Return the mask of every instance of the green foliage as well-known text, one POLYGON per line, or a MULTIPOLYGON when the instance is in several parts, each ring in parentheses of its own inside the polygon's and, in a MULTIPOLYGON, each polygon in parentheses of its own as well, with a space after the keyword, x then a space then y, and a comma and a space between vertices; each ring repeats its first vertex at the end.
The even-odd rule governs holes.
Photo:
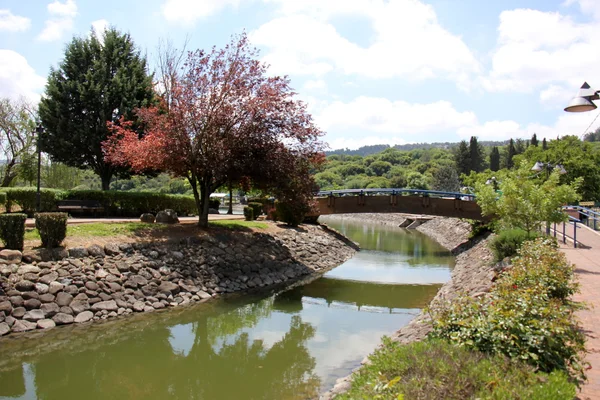
POLYGON ((531 232, 529 233, 521 229, 509 229, 500 231, 496 237, 490 242, 490 247, 494 254, 496 261, 501 261, 506 257, 510 257, 514 256, 525 241, 534 239, 538 236, 537 232, 531 232))
POLYGON ((459 143, 459 144, 454 150, 454 158, 459 175, 460 174, 470 174, 471 170, 470 150, 465 139, 459 143))
POLYGON ((18 213, 13 214, 0 214, 0 238, 4 242, 6 249, 22 250, 23 248, 25 229, 26 214, 18 213))
POLYGON ((457 173, 455 167, 442 167, 435 170, 432 177, 432 184, 431 186, 433 190, 455 192, 459 192, 460 188, 460 181, 457 173))
POLYGON ((0 207, 5 207, 7 202, 7 194, 4 192, 0 192, 0 207))
POLYGON ((47 213, 39 213, 35 214, 35 226, 39 233, 42 242, 42 246, 49 248, 53 248, 59 246, 65 238, 67 233, 67 224, 68 214, 59 212, 49 212, 47 213))
POLYGON ((551 240, 541 238, 524 243, 512 268, 505 270, 488 296, 476 298, 462 296, 446 306, 431 311, 433 322, 433 330, 430 336, 449 340, 459 345, 493 354, 501 354, 529 364, 543 372, 563 371, 580 380, 584 379, 584 368, 582 358, 585 338, 573 317, 573 305, 565 298, 578 290, 572 280, 573 270, 551 240))
POLYGON ((220 206, 220 200, 218 199, 211 199, 213 198, 209 199, 209 208, 218 210, 220 206))
POLYGON ((107 121, 117 122, 123 116, 129 120, 135 120, 134 109, 148 105, 154 101, 154 95, 152 77, 148 74, 145 57, 136 48, 129 34, 123 34, 115 29, 111 28, 104 31, 102 39, 93 34, 75 38, 67 45, 64 57, 57 69, 51 69, 45 91, 39 106, 39 114, 46 131, 40 138, 41 149, 51 155, 52 160, 62 162, 70 166, 82 168, 90 167, 101 177, 103 189, 109 189, 110 178, 116 173, 123 170, 107 164, 100 144, 107 139, 108 134, 107 121))
POLYGON ((262 214, 263 208, 263 203, 261 202, 252 201, 248 203, 248 206, 252 208, 253 210, 253 215, 254 219, 256 219, 262 214))
POLYGON ((489 158, 490 170, 495 172, 499 170, 500 168, 500 154, 497 146, 494 146, 491 150, 489 158))
POLYGON ((249 206, 245 206, 243 209, 243 213, 246 221, 252 221, 255 219, 254 216, 254 210, 253 208, 249 206))
MULTIPOLYGON (((14 205, 20 206, 22 212, 26 213, 29 216, 33 216, 37 208, 37 189, 34 187, 12 187, 10 188, 1 188, 2 192, 6 193, 7 200, 6 205, 7 211, 11 211, 14 205)), ((42 212, 48 212, 56 210, 56 202, 65 198, 66 192, 60 190, 43 188, 40 191, 40 203, 42 212)))
POLYGON ((290 202, 276 202, 276 208, 278 216, 278 219, 284 222, 290 226, 297 226, 303 221, 306 214, 309 211, 307 207, 301 204, 290 202))
POLYGON ((497 194, 492 185, 486 185, 479 179, 475 186, 477 197, 477 202, 481 207, 483 215, 490 216, 498 220, 501 229, 520 228, 529 233, 540 229, 544 221, 549 223, 565 221, 567 217, 561 210, 561 206, 579 200, 577 189, 582 179, 577 179, 571 184, 559 184, 560 175, 555 170, 548 179, 542 182, 532 178, 529 165, 523 161, 519 170, 507 172, 500 180, 499 187, 502 194, 497 194))
POLYGON ((427 179, 424 175, 416 171, 408 172, 407 179, 407 188, 416 189, 429 190, 429 185, 427 179))
POLYGON ((535 373, 534 369, 519 362, 512 362, 501 356, 492 356, 470 350, 439 340, 429 340, 403 345, 384 337, 384 344, 369 357, 370 363, 366 364, 354 375, 351 389, 335 399, 431 399, 526 399, 547 400, 572 399, 576 393, 576 387, 563 372, 535 373))
POLYGON ((368 173, 371 175, 380 176, 378 177, 382 176, 388 172, 389 172, 392 167, 392 163, 385 161, 376 161, 372 163, 371 163, 369 167, 368 168, 368 173))
POLYGON ((219 220, 217 221, 210 221, 209 226, 224 228, 236 231, 254 229, 265 229, 269 226, 263 222, 249 221, 227 220, 219 220))
POLYGON ((504 153, 504 156, 501 163, 502 168, 510 169, 513 168, 514 164, 513 157, 517 154, 515 146, 514 141, 513 139, 510 139, 509 143, 504 153))

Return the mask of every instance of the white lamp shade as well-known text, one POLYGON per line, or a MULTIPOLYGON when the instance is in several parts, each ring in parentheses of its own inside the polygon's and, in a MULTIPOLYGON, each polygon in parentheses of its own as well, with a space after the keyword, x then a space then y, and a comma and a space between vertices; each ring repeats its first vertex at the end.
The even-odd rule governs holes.
POLYGON ((597 108, 597 107, 593 102, 588 99, 584 97, 574 97, 569 103, 567 107, 563 111, 570 112, 582 112, 591 111, 597 108))
POLYGON ((539 172, 543 170, 544 166, 541 162, 537 161, 531 169, 532 171, 539 172))

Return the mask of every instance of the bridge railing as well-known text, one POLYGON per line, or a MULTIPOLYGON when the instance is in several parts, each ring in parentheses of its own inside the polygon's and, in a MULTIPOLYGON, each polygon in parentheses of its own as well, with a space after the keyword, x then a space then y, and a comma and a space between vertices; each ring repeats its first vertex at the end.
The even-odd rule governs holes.
POLYGON ((582 206, 577 205, 573 206, 566 206, 562 209, 571 217, 578 220, 579 222, 596 231, 600 230, 600 213, 591 209, 582 206))
POLYGON ((417 189, 397 188, 373 188, 371 189, 350 189, 334 190, 320 191, 315 194, 316 197, 341 196, 375 195, 408 195, 426 197, 450 198, 471 201, 475 200, 476 195, 462 193, 441 191, 437 191, 417 189))

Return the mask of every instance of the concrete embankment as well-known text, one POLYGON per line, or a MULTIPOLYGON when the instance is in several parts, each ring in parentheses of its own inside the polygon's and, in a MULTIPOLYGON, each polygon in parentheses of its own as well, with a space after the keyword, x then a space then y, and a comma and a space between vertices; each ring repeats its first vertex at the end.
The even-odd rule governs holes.
MULTIPOLYGON (((502 265, 494 263, 492 254, 488 247, 489 235, 469 241, 470 227, 468 222, 452 218, 433 218, 416 229, 432 238, 456 255, 456 263, 452 273, 451 280, 444 284, 430 303, 430 307, 435 307, 446 302, 451 302, 459 293, 465 293, 471 296, 480 296, 490 291, 494 278, 502 265)), ((431 330, 431 324, 428 314, 422 312, 406 326, 397 331, 389 334, 391 338, 402 343, 409 343, 415 341, 423 340, 431 330)), ((355 215, 342 215, 329 218, 348 218, 354 220, 362 217, 365 221, 378 222, 382 221, 386 225, 400 226, 407 217, 400 214, 357 214, 355 215)), ((333 389, 323 395, 321 399, 331 399, 349 389, 352 375, 339 379, 333 389)), ((363 362, 367 362, 366 358, 363 362)))
POLYGON ((269 233, 255 233, 233 232, 184 238, 174 243, 113 243, 50 251, 42 250, 25 253, 3 250, 0 255, 0 336, 17 333, 52 328, 58 325, 80 324, 104 320, 135 313, 149 312, 204 301, 224 293, 241 293, 287 285, 310 276, 317 276, 351 258, 356 250, 349 241, 323 226, 304 226, 297 229, 274 229, 269 233))

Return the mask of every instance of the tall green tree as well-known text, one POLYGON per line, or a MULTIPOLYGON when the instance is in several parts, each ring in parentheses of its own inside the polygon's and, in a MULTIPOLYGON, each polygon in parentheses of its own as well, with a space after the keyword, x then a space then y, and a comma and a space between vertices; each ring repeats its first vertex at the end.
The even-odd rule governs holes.
POLYGON ((483 147, 478 143, 477 137, 473 136, 470 139, 469 149, 470 163, 470 170, 478 172, 484 171, 485 167, 485 160, 483 147))
POLYGON ((507 147, 505 151, 503 162, 503 168, 511 169, 514 165, 513 158, 516 154, 515 144, 513 139, 511 138, 507 147))
POLYGON ((494 146, 491 151, 490 154, 490 170, 493 171, 498 171, 500 168, 500 154, 498 149, 497 146, 494 146))
POLYGON ((536 133, 534 133, 532 137, 530 142, 531 146, 533 146, 537 147, 539 142, 538 141, 536 133))
MULTIPOLYGON (((39 114, 46 131, 41 137, 40 144, 43 151, 49 154, 52 160, 83 169, 91 169, 100 177, 103 190, 108 190, 111 178, 115 175, 127 174, 128 169, 105 162, 102 144, 109 136, 107 122, 117 123, 121 117, 130 120, 136 120, 134 112, 136 108, 151 105, 154 97, 152 77, 148 74, 146 59, 140 54, 129 34, 124 34, 113 28, 109 28, 99 38, 96 34, 74 39, 67 46, 63 60, 56 69, 51 68, 44 96, 39 104, 39 114)), ((138 126, 136 132, 141 133, 138 126)))
POLYGON ((0 101, 0 159, 3 165, 0 171, 0 186, 3 187, 11 186, 17 175, 21 174, 24 180, 29 180, 25 172, 31 158, 35 152, 35 114, 34 109, 30 104, 23 100, 13 100, 3 97, 0 101))
POLYGON ((547 148, 547 143, 546 138, 543 138, 542 144, 542 148, 543 150, 547 150, 548 146, 547 148))
POLYGON ((454 151, 454 160, 456 164, 456 169, 459 174, 469 174, 471 170, 471 158, 469 146, 468 146, 466 141, 462 140, 459 144, 454 151))

